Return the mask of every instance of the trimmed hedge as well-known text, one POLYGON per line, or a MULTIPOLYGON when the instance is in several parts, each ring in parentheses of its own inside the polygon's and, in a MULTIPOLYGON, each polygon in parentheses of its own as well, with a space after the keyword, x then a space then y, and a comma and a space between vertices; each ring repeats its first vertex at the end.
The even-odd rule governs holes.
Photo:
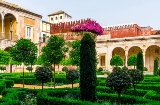
POLYGON ((138 84, 136 87, 136 89, 149 90, 153 90, 157 92, 158 93, 160 93, 160 85, 151 85, 147 84, 147 85, 142 84, 138 84))
POLYGON ((6 84, 6 88, 10 88, 14 86, 14 81, 12 80, 4 80, 5 84, 6 84))
POLYGON ((5 86, 0 85, 0 94, 1 96, 2 92, 5 88, 5 86))
MULTIPOLYGON (((108 87, 101 86, 97 86, 97 91, 103 93, 113 93, 111 94, 115 93, 115 94, 117 93, 113 90, 112 90, 108 87)), ((122 94, 134 96, 135 94, 134 93, 134 89, 128 89, 124 91, 122 91, 122 94)), ((136 89, 136 96, 142 96, 143 97, 147 92, 147 90, 144 90, 136 89)))
POLYGON ((46 94, 42 97, 41 93, 40 92, 37 96, 37 105, 102 105, 98 103, 94 103, 87 101, 76 100, 68 99, 54 97, 51 97, 46 94))

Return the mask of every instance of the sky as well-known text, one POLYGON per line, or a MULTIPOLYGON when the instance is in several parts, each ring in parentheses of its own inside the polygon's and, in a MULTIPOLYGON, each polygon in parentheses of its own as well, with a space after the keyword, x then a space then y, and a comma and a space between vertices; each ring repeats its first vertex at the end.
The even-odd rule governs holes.
POLYGON ((42 20, 47 21, 47 19, 48 15, 57 11, 62 10, 72 16, 72 20, 77 20, 90 18, 98 22, 101 26, 105 26, 122 24, 135 23, 143 27, 147 26, 151 26, 154 30, 160 29, 160 8, 159 3, 160 5, 160 0, 4 0, 6 1, 20 6, 32 12, 34 12, 43 16, 42 20))

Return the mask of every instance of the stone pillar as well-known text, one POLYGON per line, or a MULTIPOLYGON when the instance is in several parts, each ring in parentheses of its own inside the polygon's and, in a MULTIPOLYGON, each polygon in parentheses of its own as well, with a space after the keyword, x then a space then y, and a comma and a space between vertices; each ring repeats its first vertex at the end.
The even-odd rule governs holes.
POLYGON ((128 50, 125 50, 125 66, 128 67, 127 63, 128 57, 128 50))
POLYGON ((145 66, 145 49, 143 52, 143 58, 144 68, 145 66))
POLYGON ((107 70, 112 71, 111 68, 110 61, 112 57, 112 48, 111 50, 108 46, 107 49, 107 70))
POLYGON ((18 34, 18 22, 16 20, 16 40, 19 40, 20 36, 18 34))
POLYGON ((2 18, 2 39, 4 39, 4 18, 2 18))

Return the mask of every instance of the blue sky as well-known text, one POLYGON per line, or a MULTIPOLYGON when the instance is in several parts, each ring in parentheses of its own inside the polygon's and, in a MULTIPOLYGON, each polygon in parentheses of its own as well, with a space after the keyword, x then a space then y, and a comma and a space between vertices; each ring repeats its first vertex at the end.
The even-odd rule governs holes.
POLYGON ((48 15, 59 10, 62 10, 72 16, 72 20, 76 20, 88 18, 91 18, 95 20, 103 26, 114 25, 119 24, 132 23, 136 23, 141 26, 150 26, 154 28, 152 29, 160 29, 160 8, 159 3, 160 5, 160 0, 4 0, 15 4, 16 4, 26 9, 39 14, 43 16, 43 20, 47 22, 47 15, 48 15))

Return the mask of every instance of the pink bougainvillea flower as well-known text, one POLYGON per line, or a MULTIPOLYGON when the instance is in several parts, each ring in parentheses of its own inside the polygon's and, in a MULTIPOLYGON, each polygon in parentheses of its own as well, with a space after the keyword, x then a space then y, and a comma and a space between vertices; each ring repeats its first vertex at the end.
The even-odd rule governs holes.
POLYGON ((84 23, 80 23, 72 27, 71 30, 74 32, 82 32, 86 31, 87 32, 91 32, 97 35, 103 35, 103 29, 96 21, 92 20, 88 19, 90 20, 85 21, 84 23))

